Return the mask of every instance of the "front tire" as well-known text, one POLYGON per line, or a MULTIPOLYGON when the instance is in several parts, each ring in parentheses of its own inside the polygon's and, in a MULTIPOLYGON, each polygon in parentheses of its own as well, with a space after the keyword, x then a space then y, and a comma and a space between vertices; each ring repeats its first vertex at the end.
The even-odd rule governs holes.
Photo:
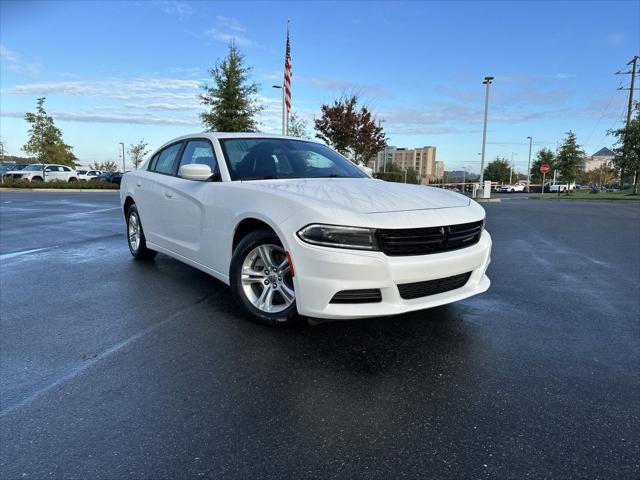
POLYGON ((230 264, 230 282, 232 297, 248 318, 257 323, 272 326, 282 326, 294 324, 299 319, 296 306, 294 286, 288 258, 277 235, 273 232, 268 230, 258 230, 247 235, 239 244, 235 250, 230 264))
POLYGON ((157 252, 146 247, 146 239, 142 227, 139 214, 136 205, 132 203, 127 213, 127 239, 130 252, 137 259, 149 259, 156 256, 157 252))

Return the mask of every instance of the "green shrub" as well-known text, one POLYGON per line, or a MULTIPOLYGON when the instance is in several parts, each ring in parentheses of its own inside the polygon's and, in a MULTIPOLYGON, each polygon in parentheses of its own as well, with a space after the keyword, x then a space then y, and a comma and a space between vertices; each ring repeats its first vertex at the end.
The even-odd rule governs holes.
POLYGON ((67 182, 63 181, 43 182, 33 182, 10 179, 6 179, 0 184, 0 188, 13 188, 36 189, 76 189, 81 190, 106 189, 119 190, 119 185, 112 183, 99 181, 79 182, 67 182))

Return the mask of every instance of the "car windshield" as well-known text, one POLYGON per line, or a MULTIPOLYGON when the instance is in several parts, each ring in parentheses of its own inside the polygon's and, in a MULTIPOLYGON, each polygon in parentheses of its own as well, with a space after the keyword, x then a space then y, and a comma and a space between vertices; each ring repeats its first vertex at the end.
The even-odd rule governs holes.
POLYGON ((39 171, 43 170, 43 165, 41 164, 31 164, 24 168, 23 170, 28 171, 39 171))
POLYGON ((232 180, 252 180, 290 178, 365 178, 366 176, 358 167, 326 146, 313 142, 275 138, 271 139, 259 138, 236 138, 234 139, 221 139, 220 141, 229 171, 232 180))

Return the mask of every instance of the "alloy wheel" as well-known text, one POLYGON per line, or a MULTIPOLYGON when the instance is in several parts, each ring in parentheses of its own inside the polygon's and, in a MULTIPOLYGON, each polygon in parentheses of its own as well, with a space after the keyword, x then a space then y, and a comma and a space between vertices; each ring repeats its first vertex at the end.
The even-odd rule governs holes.
POLYGON ((294 303, 295 295, 289 262, 283 247, 271 244, 264 244, 256 247, 250 251, 243 261, 241 273, 241 282, 243 291, 246 297, 253 306, 264 313, 276 313, 284 311, 294 303))
POLYGON ((140 244, 140 223, 136 212, 132 212, 129 216, 128 227, 128 240, 130 245, 133 252, 137 252, 139 248, 140 244))

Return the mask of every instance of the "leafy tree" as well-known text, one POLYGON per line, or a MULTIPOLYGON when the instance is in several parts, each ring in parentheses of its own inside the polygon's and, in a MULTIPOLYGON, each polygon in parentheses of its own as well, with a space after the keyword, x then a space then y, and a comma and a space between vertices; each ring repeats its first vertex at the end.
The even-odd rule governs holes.
POLYGON ((117 163, 114 161, 106 161, 101 163, 97 162, 93 162, 89 167, 90 169, 99 170, 105 172, 116 172, 118 169, 117 163))
POLYGON ((364 106, 358 107, 358 95, 353 95, 334 101, 333 105, 321 105, 322 116, 314 121, 316 132, 316 137, 324 141, 342 154, 349 158, 355 163, 360 162, 365 163, 375 154, 386 147, 387 140, 380 122, 375 121, 370 111, 364 106))
POLYGON ((52 163, 68 165, 73 167, 77 158, 72 151, 72 147, 64 143, 61 130, 55 126, 53 118, 47 114, 44 105, 46 98, 42 97, 37 99, 37 109, 36 113, 29 112, 25 114, 25 119, 30 126, 27 143, 21 148, 29 155, 35 157, 38 163, 52 163))
POLYGON ((615 130, 611 132, 617 139, 617 143, 614 149, 615 156, 613 162, 621 171, 621 178, 624 178, 624 172, 630 172, 634 174, 634 182, 633 195, 637 194, 638 182, 638 178, 640 171, 640 102, 635 103, 635 113, 628 125, 620 129, 615 130))
POLYGON ((612 166, 607 164, 605 164, 587 172, 582 172, 578 175, 577 180, 584 185, 606 185, 611 183, 616 180, 618 174, 618 170, 612 166))
POLYGON ((494 182, 504 183, 508 183, 510 178, 511 166, 508 160, 500 157, 496 157, 496 159, 491 162, 485 167, 484 176, 484 180, 490 180, 494 182))
MULTIPOLYGON (((560 173, 560 178, 563 182, 570 183, 575 182, 578 175, 584 168, 584 161, 585 153, 577 143, 575 134, 570 130, 559 148, 556 159, 556 167, 560 173)), ((569 196, 570 189, 568 187, 566 192, 569 196)))
POLYGON ((417 172, 414 168, 410 167, 406 169, 406 183, 409 184, 419 184, 419 181, 417 177, 417 172))
POLYGON ((138 143, 134 144, 130 144, 128 151, 131 160, 135 169, 143 162, 145 157, 149 152, 148 148, 147 150, 148 143, 141 139, 138 143))
POLYGON ((200 96, 201 102, 209 111, 199 114, 204 127, 208 131, 243 132, 253 132, 258 130, 255 117, 263 108, 255 96, 259 90, 258 84, 250 82, 249 75, 252 68, 245 65, 243 56, 233 41, 229 44, 228 55, 222 60, 218 60, 214 68, 208 70, 213 80, 213 86, 203 85, 203 92, 200 96))
POLYGON ((295 112, 292 112, 289 118, 288 133, 291 137, 292 136, 305 139, 309 139, 308 129, 308 125, 306 121, 302 118, 295 112))
POLYGON ((540 166, 545 163, 549 165, 551 173, 555 168, 555 156, 553 152, 547 148, 543 148, 537 152, 536 157, 532 163, 530 173, 531 179, 534 183, 538 182, 542 182, 543 175, 540 171, 540 166))

